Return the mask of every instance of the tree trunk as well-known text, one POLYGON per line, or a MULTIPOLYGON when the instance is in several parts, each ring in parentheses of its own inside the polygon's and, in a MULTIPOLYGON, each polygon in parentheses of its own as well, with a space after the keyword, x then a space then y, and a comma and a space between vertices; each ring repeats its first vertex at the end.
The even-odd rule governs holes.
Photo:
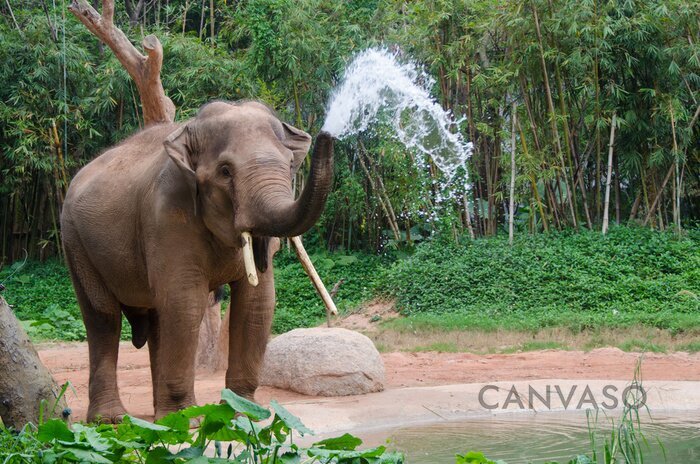
POLYGON ((55 415, 60 416, 67 409, 63 398, 58 399, 60 389, 55 383, 50 373, 43 364, 28 337, 5 300, 0 295, 0 417, 5 427, 11 427, 18 430, 28 423, 38 424, 40 418, 47 419, 55 415))

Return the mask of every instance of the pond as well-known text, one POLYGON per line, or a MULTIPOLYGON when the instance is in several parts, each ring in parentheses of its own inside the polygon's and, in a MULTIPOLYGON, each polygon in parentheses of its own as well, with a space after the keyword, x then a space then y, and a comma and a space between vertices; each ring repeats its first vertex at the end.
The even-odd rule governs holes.
MULTIPOLYGON (((590 454, 590 444, 585 412, 547 412, 535 414, 504 414, 463 421, 397 428, 386 432, 358 435, 365 440, 365 446, 375 446, 390 440, 388 448, 403 452, 408 463, 453 463, 456 454, 463 454, 469 451, 480 451, 493 460, 501 459, 510 464, 530 463, 541 464, 547 461, 558 461, 563 464, 578 454, 590 454)), ((700 412, 688 413, 656 413, 642 418, 642 431, 649 445, 644 454, 645 462, 654 463, 683 463, 700 462, 700 412)), ((609 437, 611 418, 617 422, 618 415, 606 417, 601 414, 598 418, 597 449, 601 450, 605 439, 609 437)))

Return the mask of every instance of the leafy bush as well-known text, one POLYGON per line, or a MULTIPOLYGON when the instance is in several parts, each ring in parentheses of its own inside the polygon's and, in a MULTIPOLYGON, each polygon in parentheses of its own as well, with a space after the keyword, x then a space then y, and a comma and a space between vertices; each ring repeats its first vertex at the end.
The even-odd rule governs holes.
POLYGON ((400 309, 406 315, 420 318, 430 315, 452 317, 465 315, 489 320, 496 324, 510 321, 516 326, 523 324, 538 326, 569 325, 622 325, 636 323, 681 330, 691 325, 700 326, 700 236, 695 230, 682 239, 671 233, 662 233, 640 228, 615 227, 604 237, 598 232, 564 232, 545 235, 524 235, 517 237, 511 248, 505 236, 473 241, 463 238, 460 243, 435 241, 419 246, 415 254, 408 259, 396 263, 383 277, 385 292, 396 298, 400 309))
POLYGON ((51 260, 44 263, 36 262, 28 262, 23 267, 21 262, 17 262, 8 268, 0 270, 0 282, 5 282, 6 287, 3 296, 12 306, 17 318, 21 320, 25 329, 32 339, 84 340, 86 334, 67 268, 59 260, 51 260))
POLYGON ((190 407, 168 415, 153 423, 128 415, 119 426, 74 424, 70 428, 60 419, 51 419, 35 427, 30 424, 17 434, 0 425, 0 459, 5 463, 56 463, 87 462, 103 464, 116 463, 240 463, 300 463, 302 458, 307 462, 330 463, 402 463, 404 458, 399 454, 386 452, 385 446, 364 450, 356 450, 363 441, 349 434, 316 442, 310 448, 302 448, 292 442, 294 431, 300 435, 313 434, 300 420, 275 401, 270 401, 274 415, 267 409, 224 389, 221 403, 190 407), (213 443, 215 458, 203 454, 213 443), (190 431, 191 420, 199 420, 199 428, 190 431), (264 427, 260 422, 273 417, 264 427), (221 442, 229 442, 225 448, 221 442))

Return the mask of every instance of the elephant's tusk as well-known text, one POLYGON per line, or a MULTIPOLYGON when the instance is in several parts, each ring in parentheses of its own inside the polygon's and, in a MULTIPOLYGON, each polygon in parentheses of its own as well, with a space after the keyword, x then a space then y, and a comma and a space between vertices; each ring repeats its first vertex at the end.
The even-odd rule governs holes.
POLYGON ((248 232, 244 232, 241 234, 243 242, 242 252, 246 275, 249 283, 254 287, 258 285, 258 278, 254 258, 252 243, 252 235, 248 232))

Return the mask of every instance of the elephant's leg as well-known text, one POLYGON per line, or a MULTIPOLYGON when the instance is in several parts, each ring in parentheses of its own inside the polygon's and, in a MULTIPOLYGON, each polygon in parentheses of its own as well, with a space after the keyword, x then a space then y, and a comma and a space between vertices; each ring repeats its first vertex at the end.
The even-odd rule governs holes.
POLYGON ((147 340, 148 345, 153 394, 153 401, 154 413, 157 409, 158 380, 159 376, 158 363, 159 341, 158 315, 156 309, 150 309, 148 315, 149 319, 148 342, 147 340))
POLYGON ((158 309, 157 322, 158 331, 157 356, 155 373, 157 377, 155 384, 155 415, 156 419, 183 408, 196 404, 194 392, 195 362, 199 330, 204 310, 207 306, 209 289, 206 284, 168 292, 165 304, 158 309))
POLYGON ((85 262, 76 265, 74 258, 68 257, 67 259, 78 301, 86 328, 89 354, 89 404, 87 416, 88 422, 102 422, 117 423, 121 421, 126 412, 119 396, 116 373, 121 325, 121 305, 103 283, 92 266, 85 262))
POLYGON ((264 273, 259 273, 259 283, 257 287, 251 287, 246 278, 231 284, 231 303, 229 324, 229 347, 228 368, 226 374, 226 387, 240 395, 252 400, 258 384, 258 376, 263 360, 272 323, 275 303, 275 292, 272 266, 270 265, 264 273))

